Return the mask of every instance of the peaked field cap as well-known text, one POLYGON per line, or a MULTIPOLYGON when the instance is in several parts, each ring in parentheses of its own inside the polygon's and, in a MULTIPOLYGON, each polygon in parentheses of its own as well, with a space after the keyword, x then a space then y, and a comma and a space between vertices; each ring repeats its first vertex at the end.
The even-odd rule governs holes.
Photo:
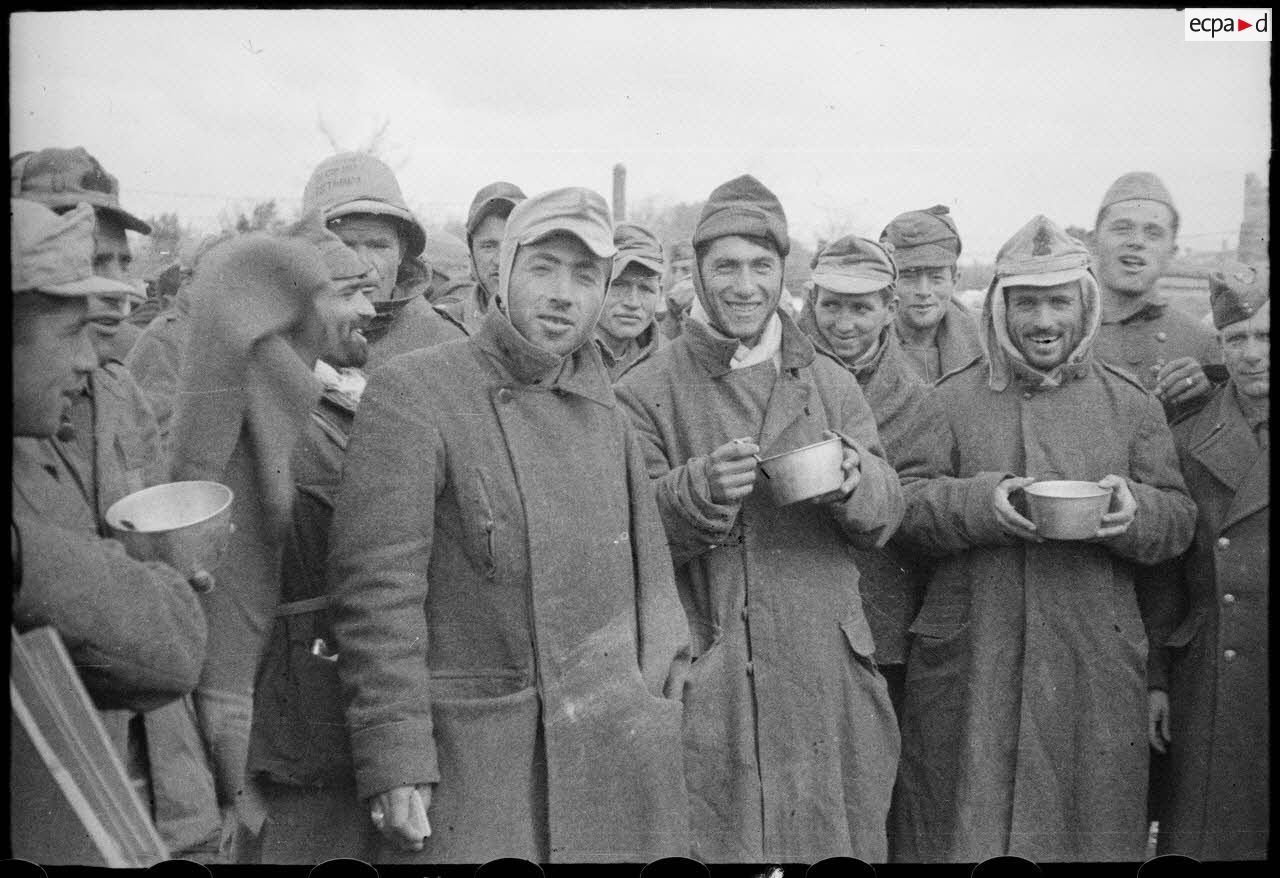
POLYGON ((1012 236, 998 251, 995 264, 995 277, 1004 286, 1051 286, 1079 279, 1089 272, 1090 253, 1083 243, 1066 233, 1044 215, 1037 215, 1012 236))
POLYGON ((119 201, 119 182, 114 176, 106 172, 102 165, 81 146, 68 149, 52 148, 19 154, 11 158, 11 197, 38 202, 57 212, 69 210, 83 202, 114 217, 127 229, 143 234, 151 234, 150 225, 121 208, 119 201))
POLYGON ((898 215, 884 228, 879 237, 880 242, 894 245, 893 258, 898 269, 939 267, 955 265, 961 252, 962 247, 956 224, 946 205, 935 205, 926 209, 908 211, 898 215))
POLYGON ((877 292, 896 283, 898 272, 892 257, 892 245, 882 245, 869 239, 849 235, 831 242, 817 254, 811 277, 813 285, 835 293, 852 294, 864 294, 877 292))
POLYGON ((563 232, 578 237, 597 257, 613 257, 617 251, 613 241, 613 227, 608 207, 602 196, 591 190, 580 187, 568 187, 538 194, 517 204, 508 218, 504 239, 519 245, 531 244, 555 233, 563 232))
POLYGON ((345 152, 329 157, 317 165, 304 189, 302 204, 303 215, 319 208, 326 222, 353 214, 366 214, 391 217, 400 220, 408 236, 406 257, 418 257, 425 246, 425 231, 405 201, 398 181, 389 167, 374 156, 365 153, 345 152))
POLYGON ((1095 219, 1096 229, 1106 209, 1120 202, 1131 200, 1150 200, 1165 204, 1172 212, 1175 232, 1179 222, 1179 215, 1170 193, 1161 179, 1153 173, 1142 171, 1127 172, 1115 180, 1104 195, 1095 219))
POLYGON ((1269 269, 1265 266, 1257 266, 1235 263, 1229 263, 1214 270, 1209 274, 1210 304, 1215 328, 1220 329, 1231 324, 1251 317, 1269 301, 1269 269))
POLYGON ((93 206, 85 202, 60 215, 45 205, 25 199, 11 199, 11 258, 12 292, 35 291, 62 297, 80 297, 92 295, 136 295, 136 290, 124 282, 97 276, 93 272, 95 215, 93 206))
POLYGON ((614 232, 614 243, 617 251, 612 270, 613 279, 618 278, 629 264, 634 263, 656 274, 662 274, 665 265, 660 241, 650 230, 638 224, 624 222, 617 225, 614 232))
POLYGON ((465 227, 468 237, 472 234, 484 218, 498 207, 504 207, 508 211, 528 197, 517 185, 507 182, 499 181, 484 186, 476 193, 469 208, 465 227))
POLYGON ((789 253, 790 243, 785 213, 775 194, 751 175, 743 175, 716 187, 708 198, 693 234, 692 243, 695 247, 720 237, 735 235, 771 238, 783 258, 789 253))

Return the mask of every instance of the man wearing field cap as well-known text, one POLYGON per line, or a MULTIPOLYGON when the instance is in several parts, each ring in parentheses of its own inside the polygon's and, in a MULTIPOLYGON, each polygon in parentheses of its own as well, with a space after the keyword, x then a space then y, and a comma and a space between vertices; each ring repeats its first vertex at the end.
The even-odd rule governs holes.
POLYGON ((697 303, 680 336, 627 374, 615 388, 640 433, 691 629, 695 659, 685 690, 684 756, 694 855, 709 862, 816 861, 829 856, 855 856, 872 862, 885 859, 885 823, 897 760, 898 732, 883 678, 875 668, 873 638, 865 616, 850 546, 882 547, 901 519, 902 497, 896 474, 884 458, 872 413, 849 370, 819 354, 782 307, 783 261, 790 246, 785 215, 775 195, 752 176, 741 176, 714 189, 693 233, 697 303), (836 437, 841 461, 832 490, 793 505, 777 506, 755 461, 836 437))
POLYGON ((53 436, 82 385, 101 373, 90 339, 88 297, 121 295, 126 284, 93 274, 95 214, 87 202, 58 215, 33 201, 11 200, 11 260, 13 272, 13 426, 11 547, 13 558, 13 621, 19 632, 50 624, 59 631, 118 751, 171 853, 179 853, 217 831, 218 816, 199 738, 185 696, 195 686, 205 655, 207 623, 194 591, 182 574, 163 563, 130 559, 119 542, 105 538, 104 512, 112 503, 157 481, 155 431, 138 432, 134 422, 121 423, 116 408, 99 406, 91 437, 95 457, 86 471, 53 436))
POLYGON ((1210 274, 1211 311, 1229 381, 1211 392, 1201 410, 1176 421, 1172 428, 1187 484, 1199 510, 1195 540, 1181 562, 1160 568, 1168 576, 1154 592, 1159 601, 1152 614, 1152 746, 1169 753, 1169 794, 1161 812, 1158 851, 1207 860, 1265 859, 1269 848, 1269 457, 1270 273, 1264 268, 1229 263, 1210 274))
MULTIPOLYGON (((832 241, 816 255, 809 291, 799 323, 818 351, 854 374, 876 419, 877 430, 890 464, 903 443, 908 427, 923 401, 927 387, 906 362, 893 326, 900 302, 895 291, 897 271, 888 246, 853 235, 832 241)), ((906 656, 907 628, 918 609, 924 586, 913 560, 891 543, 882 549, 869 551, 853 548, 859 572, 863 602, 876 645, 876 663, 885 677, 896 710, 901 704, 906 656)))
POLYGON ((471 333, 478 331, 488 312, 494 308, 498 297, 499 255, 505 224, 513 208, 527 197, 518 186, 508 182, 498 181, 482 187, 475 195, 468 211, 465 228, 474 287, 466 291, 455 304, 448 305, 447 311, 471 333))
POLYGON ((1146 843, 1146 639, 1134 589, 1134 567, 1175 557, 1191 540, 1195 511, 1182 479, 1162 409, 1132 376, 1090 355, 1102 313, 1087 249, 1044 216, 1036 216, 1001 247, 983 310, 982 335, 985 358, 945 377, 929 392, 897 461, 907 496, 907 513, 895 540, 935 564, 920 611, 913 623, 902 724, 903 752, 895 799, 896 857, 902 861, 973 862, 1007 854, 1042 861, 1140 860, 1146 843), (1035 482, 1073 479, 1112 495, 1085 539, 1048 539, 1015 494, 1035 482))
POLYGON ((329 228, 363 260, 371 272, 363 292, 373 304, 376 314, 364 333, 369 343, 368 368, 372 369, 399 353, 430 346, 464 334, 458 326, 431 306, 423 295, 430 281, 430 271, 419 259, 425 247, 425 231, 406 203, 394 173, 376 157, 362 153, 341 153, 323 160, 314 170, 303 192, 303 215, 319 210, 329 228))
POLYGON ((664 279, 663 297, 657 311, 657 320, 665 337, 671 339, 677 337, 682 330, 683 321, 692 305, 695 297, 692 279, 694 252, 691 244, 684 241, 678 241, 669 246, 668 271, 664 279))
POLYGON ((1179 310, 1169 305, 1157 291, 1157 283, 1176 251, 1179 216, 1170 193, 1159 177, 1149 172, 1128 172, 1117 179, 1104 195, 1096 216, 1094 235, 1094 259, 1102 296, 1103 316, 1095 355, 1136 375, 1147 389, 1154 392, 1171 416, 1179 414, 1213 389, 1203 366, 1222 362, 1213 333, 1179 310))
POLYGON ((900 302, 895 326, 906 358, 918 376, 928 384, 945 374, 967 365, 981 353, 977 322, 953 297, 959 281, 957 261, 961 251, 961 243, 956 224, 947 207, 936 205, 927 209, 908 211, 894 218, 881 233, 879 242, 893 245, 893 258, 899 272, 897 291, 900 302))
POLYGON ((615 230, 614 242, 618 252, 613 261, 612 277, 601 315, 596 327, 596 343, 613 383, 638 363, 648 358, 659 346, 661 338, 654 316, 661 293, 663 262, 661 244, 649 230, 637 224, 620 223, 615 230))
POLYGON ((687 852, 686 797, 679 761, 682 677, 688 661, 688 631, 672 578, 670 558, 636 438, 614 395, 591 336, 607 290, 615 248, 607 204, 597 192, 571 187, 540 194, 516 205, 506 223, 499 261, 498 309, 490 311, 475 336, 398 358, 373 374, 356 418, 334 513, 329 556, 333 621, 358 793, 383 841, 376 862, 481 862, 506 855, 542 862, 641 862, 687 852))

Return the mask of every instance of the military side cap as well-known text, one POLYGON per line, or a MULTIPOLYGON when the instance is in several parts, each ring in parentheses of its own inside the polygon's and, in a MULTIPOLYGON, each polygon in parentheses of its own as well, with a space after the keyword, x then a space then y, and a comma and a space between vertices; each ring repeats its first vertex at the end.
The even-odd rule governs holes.
POLYGON ((837 293, 850 294, 865 294, 879 291, 896 283, 898 272, 892 257, 892 244, 882 245, 865 238, 849 235, 832 242, 822 249, 815 258, 811 280, 814 286, 837 293))
POLYGON ((957 227, 946 206, 936 205, 927 209, 909 211, 896 216, 879 235, 880 243, 890 243, 894 246, 893 259, 899 270, 907 269, 940 267, 955 265, 961 252, 961 243, 957 227))
POLYGON ((1140 171, 1125 173, 1112 184, 1104 195, 1095 219, 1095 229, 1105 210, 1114 204, 1131 200, 1149 200, 1162 203, 1169 207, 1173 215, 1174 230, 1178 225, 1178 213, 1170 193, 1160 178, 1153 173, 1140 171))
POLYGON ((780 202, 771 191, 751 175, 743 175, 717 187, 711 194, 703 209, 691 240, 695 247, 720 237, 732 235, 763 237, 773 240, 780 256, 786 257, 790 248, 786 217, 780 202))
POLYGON ((35 291, 62 297, 100 295, 116 297, 134 294, 135 290, 126 283, 95 275, 93 271, 95 215, 93 206, 85 202, 60 215, 45 205, 25 199, 11 199, 11 256, 12 292, 35 291))
POLYGON ((618 251, 613 263, 612 278, 617 279, 629 264, 634 263, 656 274, 660 274, 665 270, 661 243, 655 235, 643 226, 632 223, 621 223, 616 226, 614 234, 614 243, 618 251))
POLYGON ((1219 329, 1252 316, 1269 300, 1269 269, 1264 266, 1255 266, 1240 264, 1228 264, 1220 267, 1211 272, 1209 276, 1211 310, 1215 327, 1219 329))
POLYGON ((472 235, 484 218, 500 208, 509 214, 512 208, 527 198, 524 192, 516 185, 508 182, 498 181, 485 186, 477 192, 470 206, 465 227, 468 238, 472 235))
POLYGON ((122 209, 119 202, 119 184, 114 176, 106 172, 102 165, 81 146, 69 149, 52 148, 16 155, 11 160, 11 197, 38 202, 57 212, 69 210, 83 202, 114 217, 127 229, 149 235, 152 228, 145 222, 122 209))
POLYGON ((1066 233, 1044 215, 1038 215, 1030 220, 1001 247, 996 256, 995 275, 1006 289, 1011 286, 1051 286, 1079 279, 1089 273, 1090 255, 1083 243, 1066 233))
POLYGON ((319 208, 326 222, 353 214, 388 216, 400 221, 408 236, 406 257, 418 257, 425 247, 425 231, 405 201, 399 183, 390 168, 374 156, 363 153, 348 152, 335 155, 323 160, 314 170, 304 189, 302 204, 303 215, 319 208))
POLYGON ((613 257, 617 251, 613 241, 613 226, 608 207, 602 196, 591 190, 580 187, 568 187, 538 194, 517 204, 510 215, 504 233, 504 242, 510 241, 518 245, 530 244, 556 233, 563 232, 577 237, 598 257, 613 257))

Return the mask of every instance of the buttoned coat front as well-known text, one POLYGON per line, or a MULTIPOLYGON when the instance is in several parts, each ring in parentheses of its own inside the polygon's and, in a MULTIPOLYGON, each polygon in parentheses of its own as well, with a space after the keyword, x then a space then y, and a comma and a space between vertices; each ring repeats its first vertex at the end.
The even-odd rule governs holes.
POLYGON ((478 336, 396 358, 371 376, 355 419, 330 534, 332 609, 358 792, 362 799, 400 785, 435 783, 428 817, 434 831, 419 855, 380 850, 379 862, 482 862, 505 855, 550 862, 646 861, 687 851, 685 796, 680 760, 681 686, 689 638, 639 446, 590 342, 564 361, 530 346, 500 312, 492 312, 478 336))
POLYGON ((989 365, 983 359, 936 384, 898 461, 908 510, 896 540, 938 560, 913 626, 903 713, 903 755, 896 795, 896 832, 902 861, 974 862, 1005 854, 1041 861, 1141 860, 1146 840, 1147 742, 1146 636, 1134 589, 1134 565, 1156 563, 1181 553, 1191 539, 1195 511, 1179 472, 1171 435, 1158 402, 1127 375, 1092 360, 1066 369, 1061 386, 1036 386, 1020 376, 998 392, 989 386, 989 365), (1110 473, 1126 478, 1139 507, 1126 533, 1097 542, 1028 542, 1005 534, 996 522, 992 499, 997 483, 1010 476, 1097 481, 1110 473))
POLYGON ((883 546, 901 518, 902 497, 896 474, 884 458, 872 414, 849 372, 814 351, 812 344, 782 311, 781 371, 768 362, 733 371, 729 366, 737 341, 714 335, 700 320, 687 320, 683 334, 626 375, 615 389, 639 430, 672 551, 696 655, 685 691, 684 752, 695 857, 711 862, 814 861, 838 854, 882 862, 886 855, 885 825, 900 743, 884 680, 873 663, 874 641, 863 610, 853 546, 883 546), (851 499, 833 509, 804 502, 779 508, 768 499, 762 480, 740 506, 711 503, 706 474, 706 455, 732 438, 751 437, 766 456, 817 442, 827 428, 843 432, 861 454, 861 483, 851 499))

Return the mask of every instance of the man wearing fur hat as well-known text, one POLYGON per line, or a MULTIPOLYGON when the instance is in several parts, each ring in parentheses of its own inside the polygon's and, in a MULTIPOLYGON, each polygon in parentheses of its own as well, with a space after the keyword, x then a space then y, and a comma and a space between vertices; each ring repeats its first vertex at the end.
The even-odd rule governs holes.
MULTIPOLYGON (((887 246, 853 235, 831 242, 816 255, 811 282, 799 324, 812 341, 816 350, 846 368, 857 380, 876 419, 877 430, 890 464, 905 440, 908 429, 925 396, 927 386, 906 361, 893 325, 900 305, 895 289, 898 272, 887 246)), ((886 679, 895 708, 900 708, 905 670, 907 629, 918 608, 924 585, 915 561, 892 545, 868 551, 854 548, 864 606, 876 645, 876 663, 886 679)))
POLYGON ((789 242, 784 211, 773 193, 749 175, 718 186, 707 202, 693 236, 697 300, 680 336, 625 376, 615 388, 641 435, 692 634, 695 659, 685 691, 684 757, 694 855, 712 862, 813 861, 836 855, 885 860, 885 822, 897 761, 898 731, 886 687, 872 657, 875 649, 849 547, 882 548, 900 520, 903 499, 896 474, 884 458, 873 417, 856 380, 842 365, 819 355, 780 303, 789 242), (835 437, 842 441, 844 480, 837 489, 810 501, 778 507, 757 477, 756 459, 835 437))
POLYGON ((1169 753, 1169 796, 1160 818, 1159 852, 1181 854, 1204 860, 1265 859, 1269 848, 1269 701, 1268 697, 1269 519, 1269 271, 1237 264, 1221 267, 1210 276, 1212 313, 1229 381, 1212 392, 1200 410, 1174 423, 1173 432, 1187 484, 1199 510, 1194 543, 1181 563, 1160 568, 1169 576, 1155 593, 1159 601, 1152 626, 1152 745, 1169 753))
POLYGON ((608 285, 615 248, 607 204, 591 190, 572 188, 546 192, 517 204, 506 222, 500 251, 497 304, 474 336, 395 359, 372 375, 354 425, 331 528, 330 572, 333 622, 358 794, 383 841, 376 862, 482 862, 507 855, 542 862, 641 862, 687 852, 686 796, 679 761, 682 677, 688 662, 688 633, 639 443, 616 400, 591 336, 608 285))
POLYGON ((658 239, 647 229, 637 224, 621 223, 616 227, 614 241, 618 252, 613 261, 611 280, 595 335, 597 346, 613 383, 657 350, 662 340, 655 318, 655 311, 660 298, 663 267, 662 249, 658 239))
POLYGON ((908 211, 894 218, 880 234, 880 243, 892 244, 894 261, 898 269, 897 293, 899 304, 895 327, 905 359, 923 382, 932 383, 949 372, 967 365, 981 353, 976 320, 953 299, 959 279, 957 260, 962 248, 957 227, 946 206, 936 205, 928 209, 908 211))
POLYGON ((496 306, 498 298, 499 256, 505 224, 514 207, 527 198, 522 190, 512 183, 497 181, 481 188, 475 195, 469 208, 465 227, 474 285, 458 298, 457 302, 447 304, 446 310, 471 333, 479 330, 488 312, 496 306))
POLYGON ((899 461, 908 508, 896 540, 936 562, 920 612, 913 623, 903 716, 903 754, 895 801, 897 854, 903 861, 971 862, 1008 854, 1036 861, 1141 859, 1146 842, 1146 639, 1134 589, 1134 567, 1174 557, 1190 543, 1196 513, 1182 478, 1162 408, 1129 374, 1091 357, 1102 304, 1085 247, 1039 215, 1001 247, 983 311, 982 336, 986 358, 946 377, 931 390, 899 461), (1080 542, 1044 538, 1011 497, 1032 482, 1057 479, 1092 481, 1113 494, 1094 536, 1080 542))
POLYGON ((1204 365, 1221 363, 1213 333, 1168 303, 1156 292, 1156 285, 1176 251, 1179 216, 1169 192, 1158 176, 1148 172, 1128 172, 1116 180, 1104 195, 1096 217, 1093 248, 1096 271, 1101 289, 1103 315, 1095 356, 1135 374, 1146 388, 1154 392, 1171 415, 1182 411, 1213 389, 1210 378, 1206 377, 1204 365))

